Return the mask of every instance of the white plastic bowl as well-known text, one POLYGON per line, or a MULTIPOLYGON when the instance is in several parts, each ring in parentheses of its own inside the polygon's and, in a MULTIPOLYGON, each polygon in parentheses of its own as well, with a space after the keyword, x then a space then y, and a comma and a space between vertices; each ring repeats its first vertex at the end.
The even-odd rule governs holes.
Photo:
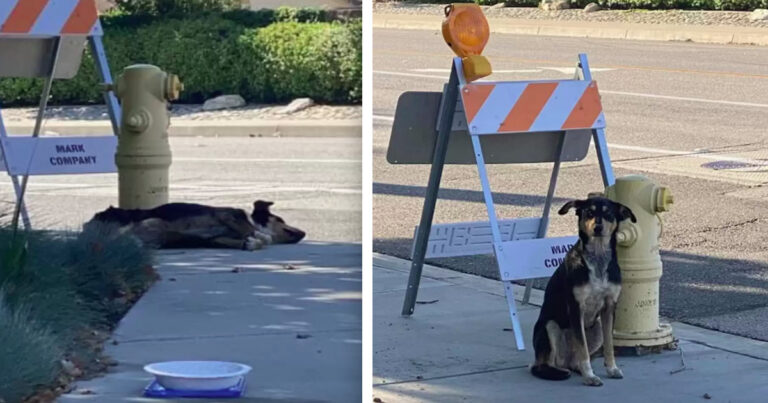
POLYGON ((144 367, 145 371, 155 376, 159 384, 165 388, 176 390, 200 391, 223 390, 237 385, 241 377, 250 372, 252 368, 246 365, 232 362, 208 361, 171 361, 148 364, 144 367))

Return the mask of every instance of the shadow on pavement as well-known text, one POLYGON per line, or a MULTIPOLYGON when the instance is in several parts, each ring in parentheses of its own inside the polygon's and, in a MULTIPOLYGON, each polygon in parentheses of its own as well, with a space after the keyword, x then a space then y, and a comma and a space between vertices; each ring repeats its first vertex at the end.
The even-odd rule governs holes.
MULTIPOLYGON (((499 205, 508 205, 528 207, 532 207, 543 206, 546 197, 537 195, 512 193, 494 192, 493 195, 494 204, 499 205)), ((426 187, 421 186, 392 184, 373 182, 373 194, 417 197, 423 199, 426 192, 426 187)), ((446 188, 441 188, 438 193, 439 199, 456 201, 484 203, 483 191, 446 188)), ((554 197, 552 202, 556 204, 564 203, 570 199, 554 197)))
MULTIPOLYGON (((753 309, 766 308, 766 312, 760 314, 768 316, 768 264, 763 262, 723 258, 666 250, 662 250, 663 273, 660 285, 660 314, 667 318, 731 333, 768 341, 768 336, 762 329, 747 321, 739 313, 753 309)), ((427 263, 437 266, 494 279, 499 278, 495 260, 490 254, 469 257, 428 259, 427 263)), ((412 238, 391 238, 389 239, 373 239, 373 251, 410 260, 412 238)), ((546 279, 535 280, 534 286, 539 289, 546 287, 546 279)))

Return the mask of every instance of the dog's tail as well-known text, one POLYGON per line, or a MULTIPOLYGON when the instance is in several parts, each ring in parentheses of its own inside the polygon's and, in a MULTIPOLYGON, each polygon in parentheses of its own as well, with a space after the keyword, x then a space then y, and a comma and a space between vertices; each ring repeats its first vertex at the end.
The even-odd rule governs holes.
POLYGON ((535 376, 542 379, 551 380, 567 380, 570 376, 570 372, 566 370, 550 366, 545 363, 543 364, 533 365, 531 368, 531 373, 535 376))

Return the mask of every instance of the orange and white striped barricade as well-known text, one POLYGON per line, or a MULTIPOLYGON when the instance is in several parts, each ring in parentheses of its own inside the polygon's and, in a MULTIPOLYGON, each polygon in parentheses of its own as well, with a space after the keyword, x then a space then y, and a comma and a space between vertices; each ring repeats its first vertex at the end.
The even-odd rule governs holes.
POLYGON ((454 58, 449 80, 441 96, 437 93, 404 93, 398 101, 387 158, 390 163, 401 164, 432 163, 420 224, 415 230, 411 270, 402 315, 411 315, 414 310, 423 265, 426 258, 439 258, 488 254, 494 254, 503 284, 518 349, 524 350, 524 343, 513 291, 513 281, 528 280, 523 302, 529 299, 531 279, 549 277, 559 265, 566 253, 577 242, 578 236, 546 238, 549 216, 561 162, 582 160, 587 154, 590 138, 594 141, 604 185, 609 186, 615 182, 605 139, 605 121, 597 85, 591 76, 586 55, 581 53, 574 80, 491 82, 467 82, 464 77, 461 57, 454 58), (494 163, 528 163, 553 162, 553 167, 541 217, 498 220, 486 169, 487 159, 494 163), (467 222, 431 225, 443 167, 447 163, 467 164, 470 159, 477 167, 489 218, 488 222, 467 222), (429 116, 436 116, 437 126, 424 127, 429 116), (429 156, 417 148, 424 144, 429 156), (439 109, 434 101, 439 97, 439 109))
POLYGON ((53 79, 71 79, 78 73, 87 41, 101 81, 107 86, 113 83, 102 41, 103 32, 98 16, 95 0, 5 0, 0 3, 0 77, 28 77, 45 79, 32 135, 9 136, 0 114, 0 156, 4 160, 2 166, 11 177, 17 198, 14 216, 14 226, 21 215, 26 228, 30 228, 30 222, 24 202, 24 195, 29 175, 108 173, 116 172, 114 159, 121 116, 121 110, 117 98, 111 90, 105 90, 104 97, 111 122, 113 135, 97 137, 39 137, 52 85, 53 79))

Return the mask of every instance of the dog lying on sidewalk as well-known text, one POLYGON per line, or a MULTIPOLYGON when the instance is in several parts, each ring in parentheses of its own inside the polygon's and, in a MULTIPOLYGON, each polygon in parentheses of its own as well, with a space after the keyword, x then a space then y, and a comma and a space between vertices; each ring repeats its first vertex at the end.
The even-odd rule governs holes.
POLYGON ((616 232, 619 222, 628 219, 636 223, 636 218, 629 208, 605 198, 596 197, 585 200, 569 201, 558 211, 562 216, 575 207, 578 218, 579 240, 566 255, 563 262, 549 279, 539 317, 534 328, 533 341, 536 359, 531 368, 532 375, 547 380, 563 380, 569 378, 570 370, 582 374, 584 385, 601 386, 603 381, 593 373, 589 357, 603 347, 604 362, 609 378, 623 378, 622 372, 616 365, 613 346, 613 328, 615 308, 621 289, 621 276, 616 255, 616 232))
POLYGON ((235 208, 213 207, 199 204, 181 203, 169 203, 149 210, 116 208, 111 206, 107 209, 94 215, 92 219, 84 225, 84 231, 101 226, 110 227, 114 233, 129 233, 135 236, 146 246, 163 249, 178 248, 218 248, 239 249, 252 251, 260 249, 269 244, 288 244, 297 243, 304 238, 305 232, 290 226, 281 218, 271 213, 270 208, 273 202, 258 200, 253 203, 253 212, 249 218, 244 210, 235 208))

